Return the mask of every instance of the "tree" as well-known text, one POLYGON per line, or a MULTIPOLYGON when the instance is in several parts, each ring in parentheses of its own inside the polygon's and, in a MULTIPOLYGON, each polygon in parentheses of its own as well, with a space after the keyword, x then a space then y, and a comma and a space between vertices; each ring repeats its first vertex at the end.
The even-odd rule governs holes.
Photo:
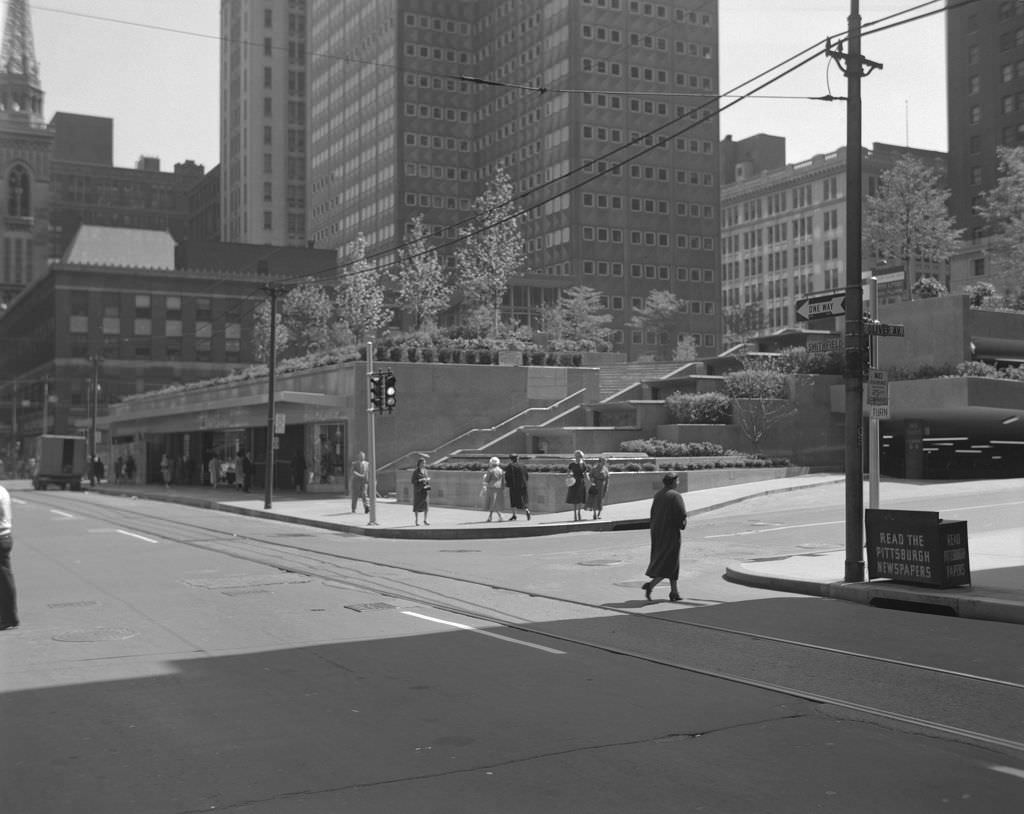
POLYGON ((744 369, 727 374, 724 378, 725 393, 733 399, 732 420, 753 446, 754 450, 759 452, 761 443, 775 425, 795 414, 797 409, 793 402, 787 398, 787 382, 784 374, 770 366, 743 358, 744 369))
POLYGON ((338 314, 352 334, 355 342, 360 343, 373 339, 381 329, 389 323, 392 317, 392 311, 386 308, 384 302, 384 292, 377 269, 366 260, 366 245, 364 236, 360 233, 357 238, 348 248, 348 256, 341 277, 336 304, 338 314))
POLYGON ((909 277, 910 265, 913 260, 944 262, 958 249, 961 231, 955 228, 954 219, 948 212, 946 202, 950 193, 940 187, 941 180, 937 171, 914 156, 903 156, 888 170, 881 175, 878 194, 867 198, 864 216, 864 236, 868 246, 883 260, 902 261, 909 277))
POLYGON ((942 297, 947 294, 948 290, 944 283, 933 276, 924 276, 916 282, 915 282, 911 290, 913 295, 921 299, 942 297))
MULTIPOLYGON (((649 293, 642 308, 636 309, 633 317, 629 323, 630 327, 643 331, 652 331, 666 340, 662 345, 667 345, 667 338, 679 334, 684 319, 685 305, 672 291, 654 290, 649 293)), ((675 344, 671 345, 672 350, 662 354, 666 359, 672 357, 665 354, 675 353, 675 344)))
POLYGON ((758 304, 753 303, 745 306, 731 306, 723 309, 723 324, 725 332, 724 338, 727 345, 744 343, 753 337, 761 333, 766 327, 765 313, 758 304))
POLYGON ((1004 294, 1012 296, 1024 289, 1024 147, 1009 148, 1000 146, 997 150, 999 179, 995 187, 982 195, 982 201, 976 210, 988 223, 991 230, 989 253, 992 268, 991 279, 1002 289, 1004 294))
POLYGON ((460 282, 470 307, 483 307, 491 316, 491 328, 496 337, 499 332, 501 305, 513 275, 520 271, 525 261, 524 241, 520 223, 520 213, 512 201, 514 188, 503 167, 499 166, 483 194, 474 201, 476 215, 471 226, 460 228, 458 232, 461 242, 455 253, 457 268, 460 282))
POLYGON ((561 292, 559 299, 545 311, 545 328, 557 350, 602 350, 610 347, 612 330, 610 326, 613 317, 604 310, 600 291, 584 286, 573 286, 561 292))
POLYGON ((407 243, 402 251, 397 288, 397 300, 400 307, 412 317, 414 330, 420 330, 436 322, 437 315, 446 307, 451 297, 451 287, 447 284, 445 271, 436 252, 428 240, 428 230, 424 225, 422 215, 416 215, 407 235, 407 243))

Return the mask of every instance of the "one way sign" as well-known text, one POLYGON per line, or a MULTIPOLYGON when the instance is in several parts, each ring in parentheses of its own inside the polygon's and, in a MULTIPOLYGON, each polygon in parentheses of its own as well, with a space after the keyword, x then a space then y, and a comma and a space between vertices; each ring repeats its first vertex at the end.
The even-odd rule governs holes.
POLYGON ((796 316, 799 321, 806 321, 828 317, 845 315, 845 293, 830 293, 808 298, 796 301, 796 316))

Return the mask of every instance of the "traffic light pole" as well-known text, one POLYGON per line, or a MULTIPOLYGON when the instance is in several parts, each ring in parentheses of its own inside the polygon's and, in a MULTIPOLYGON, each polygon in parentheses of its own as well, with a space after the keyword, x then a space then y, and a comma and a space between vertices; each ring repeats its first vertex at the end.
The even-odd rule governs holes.
MULTIPOLYGON (((368 392, 367 404, 367 431, 369 463, 367 485, 369 493, 369 526, 376 526, 376 462, 375 439, 375 428, 376 410, 370 401, 368 392)), ((369 392, 373 374, 373 342, 368 340, 366 350, 367 367, 366 386, 369 392)))

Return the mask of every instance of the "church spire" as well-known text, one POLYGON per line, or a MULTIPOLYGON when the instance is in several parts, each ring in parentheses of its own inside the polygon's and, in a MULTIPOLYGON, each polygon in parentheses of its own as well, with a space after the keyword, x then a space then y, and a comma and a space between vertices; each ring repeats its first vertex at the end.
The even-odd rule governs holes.
POLYGON ((31 22, 27 0, 7 0, 7 9, 2 46, 0 50, 0 115, 5 114, 42 121, 43 115, 43 95, 35 53, 31 22))
POLYGON ((8 0, 3 42, 0 54, 0 64, 5 72, 11 74, 19 74, 36 83, 39 83, 39 72, 34 49, 34 42, 27 0, 8 0))

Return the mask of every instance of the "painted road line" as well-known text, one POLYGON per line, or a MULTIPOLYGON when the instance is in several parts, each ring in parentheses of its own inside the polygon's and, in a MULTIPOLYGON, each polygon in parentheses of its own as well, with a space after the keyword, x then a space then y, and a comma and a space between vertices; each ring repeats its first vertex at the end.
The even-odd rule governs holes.
POLYGON ((55 509, 50 509, 51 513, 67 518, 73 518, 75 515, 55 509))
POLYGON ((564 655, 566 651, 563 651, 493 633, 460 623, 440 619, 409 611, 401 611, 403 614, 421 619, 456 628, 473 632, 514 644, 526 646, 552 654, 560 655, 564 655))
POLYGON ((116 529, 117 533, 144 541, 148 543, 155 544, 159 543, 159 541, 155 539, 150 538, 131 532, 119 529, 116 529))
POLYGON ((989 767, 991 770, 1012 776, 1024 780, 1024 770, 1005 766, 994 765, 989 767))
POLYGON ((796 529, 845 524, 845 520, 840 521, 831 521, 816 523, 802 524, 798 524, 786 526, 774 526, 770 528, 759 529, 736 532, 726 534, 710 535, 702 535, 702 539, 709 539, 725 537, 731 537, 775 532, 796 529))

